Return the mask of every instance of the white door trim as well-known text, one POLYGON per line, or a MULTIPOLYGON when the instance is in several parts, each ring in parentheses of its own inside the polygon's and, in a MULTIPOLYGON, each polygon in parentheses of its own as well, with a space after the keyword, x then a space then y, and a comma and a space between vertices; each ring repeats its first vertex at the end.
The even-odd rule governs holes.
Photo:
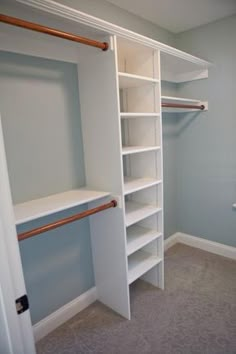
POLYGON ((9 183, 3 136, 1 122, 1 116, 0 118, 0 196, 1 194, 0 203, 0 274, 1 296, 1 305, 4 310, 5 326, 6 333, 8 334, 10 353, 15 354, 34 354, 35 350, 32 327, 29 310, 19 315, 16 313, 15 300, 26 293, 19 248, 16 231, 9 183))

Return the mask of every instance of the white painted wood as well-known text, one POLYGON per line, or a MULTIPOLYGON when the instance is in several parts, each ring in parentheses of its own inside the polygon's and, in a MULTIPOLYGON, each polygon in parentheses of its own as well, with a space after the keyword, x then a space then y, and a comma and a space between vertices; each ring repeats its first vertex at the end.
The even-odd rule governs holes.
POLYGON ((158 146, 123 146, 122 151, 122 155, 132 154, 151 151, 156 151, 160 149, 160 147, 158 146))
POLYGON ((216 242, 212 241, 186 234, 182 233, 178 233, 178 237, 177 238, 179 242, 190 246, 193 247, 199 248, 205 251, 206 251, 219 255, 236 260, 236 247, 234 247, 226 245, 216 242))
POLYGON ((26 290, 24 281, 19 249, 16 232, 10 190, 7 168, 4 144, 2 131, 1 120, 0 121, 0 167, 1 171, 0 176, 0 252, 0 305, 2 309, 2 314, 5 321, 0 324, 5 327, 5 334, 7 335, 8 349, 11 354, 26 354, 30 353, 34 354, 35 350, 33 336, 31 321, 29 311, 26 311, 20 315, 17 315, 15 305, 15 300, 22 295, 26 294, 26 290))
POLYGON ((55 15, 61 17, 66 18, 74 22, 88 26, 88 28, 94 28, 98 30, 125 38, 142 45, 155 49, 160 50, 164 53, 167 53, 177 58, 180 58, 195 64, 201 67, 206 68, 212 64, 206 61, 182 51, 170 46, 126 29, 113 24, 82 12, 51 0, 18 0, 16 1, 33 7, 38 9, 55 15))
POLYGON ((151 205, 138 203, 131 201, 127 201, 125 206, 126 214, 126 225, 127 227, 132 225, 143 219, 159 212, 163 209, 160 209, 162 208, 151 205))
MULTIPOLYGON (((103 38, 102 41, 109 41, 111 47, 107 52, 97 51, 94 55, 83 58, 78 64, 78 74, 82 127, 86 181, 89 186, 98 190, 108 190, 112 195, 123 196, 123 173, 120 123, 118 75, 116 56, 116 44, 114 38, 103 38)), ((99 300, 126 318, 130 318, 129 289, 127 279, 126 237, 125 232, 123 197, 119 208, 111 209, 102 214, 90 216, 90 227, 95 280, 99 300)))
POLYGON ((166 81, 175 83, 179 83, 196 80, 203 79, 208 77, 208 66, 203 65, 199 65, 196 61, 192 61, 182 57, 173 56, 168 53, 161 52, 161 77, 162 81, 166 81))
POLYGON ((162 182, 163 181, 152 178, 138 178, 128 177, 124 177, 124 195, 125 195, 141 190, 158 184, 162 182))
POLYGON ((36 342, 44 337, 64 323, 73 317, 97 300, 97 292, 96 287, 93 287, 75 299, 60 308, 48 316, 37 323, 33 327, 34 337, 36 342))
POLYGON ((157 118, 161 115, 158 113, 140 113, 136 112, 138 113, 126 112, 121 112, 120 115, 121 119, 125 119, 138 118, 151 118, 149 117, 156 118, 157 118))
POLYGON ((188 104, 199 105, 199 106, 203 105, 205 106, 204 110, 195 109, 189 108, 174 108, 162 107, 162 112, 171 112, 175 113, 196 111, 200 112, 208 110, 208 102, 195 99, 184 98, 180 97, 165 96, 161 96, 162 102, 169 103, 184 104, 188 104))
POLYGON ((166 250, 174 245, 178 243, 181 243, 187 245, 191 247, 198 248, 205 251, 222 256, 235 260, 236 260, 236 247, 234 247, 226 245, 213 241, 183 233, 179 232, 177 232, 165 240, 165 250, 166 250))
POLYGON ((155 103, 156 92, 159 88, 159 84, 151 84, 147 85, 142 85, 138 87, 133 87, 121 90, 123 94, 122 98, 123 98, 121 106, 121 111, 123 112, 140 113, 144 112, 149 113, 159 113, 160 111, 159 104, 158 107, 155 103))
POLYGON ((162 261, 162 259, 147 252, 143 251, 138 251, 130 256, 129 255, 128 263, 128 267, 129 271, 128 280, 129 284, 130 284, 140 277, 145 273, 158 264, 162 261))
POLYGON ((170 236, 166 239, 164 241, 164 250, 166 251, 177 243, 178 243, 178 233, 176 233, 170 236))
POLYGON ((128 279, 128 267, 126 253, 126 241, 124 219, 124 212, 122 208, 114 208, 108 210, 101 215, 96 214, 90 217, 90 225, 92 249, 94 269, 98 300, 128 319, 131 319, 130 312, 129 294, 128 279))
POLYGON ((119 71, 125 71, 123 72, 139 75, 158 79, 158 76, 155 75, 154 68, 154 57, 153 53, 154 53, 153 49, 146 46, 141 45, 132 41, 127 40, 123 38, 117 38, 118 58, 118 65, 119 71))
POLYGON ((142 227, 138 225, 134 225, 127 228, 127 254, 128 256, 143 247, 150 242, 162 236, 160 232, 142 227))
POLYGON ((150 84, 154 84, 158 83, 158 80, 147 77, 131 74, 127 73, 119 72, 119 88, 123 89, 126 88, 130 88, 137 87, 150 84))
POLYGON ((123 145, 132 146, 140 145, 143 146, 160 146, 160 136, 158 132, 160 131, 160 119, 155 119, 148 117, 145 119, 141 119, 122 120, 122 127, 124 132, 123 141, 123 145))
POLYGON ((81 188, 57 194, 43 198, 38 199, 15 205, 14 207, 15 221, 17 225, 26 222, 48 215, 71 208, 77 206, 87 203, 91 202, 109 195, 109 193, 90 190, 81 188))
POLYGON ((161 99, 167 102, 180 103, 187 103, 198 104, 202 101, 201 100, 185 98, 179 97, 165 96, 161 96, 161 99))

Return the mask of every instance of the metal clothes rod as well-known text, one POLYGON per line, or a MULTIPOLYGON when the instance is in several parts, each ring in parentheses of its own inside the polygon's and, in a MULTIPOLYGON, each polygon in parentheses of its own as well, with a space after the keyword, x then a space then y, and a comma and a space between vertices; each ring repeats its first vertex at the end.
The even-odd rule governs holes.
POLYGON ((162 102, 162 107, 173 108, 184 108, 195 109, 204 110, 205 108, 205 106, 203 105, 195 105, 185 104, 169 103, 162 102))
POLYGON ((85 217, 89 216, 107 209, 112 208, 117 206, 117 200, 113 200, 108 203, 99 206, 92 209, 87 210, 69 217, 64 218, 62 219, 28 231, 18 234, 18 241, 21 241, 32 237, 45 232, 49 231, 67 224, 76 221, 85 217))
POLYGON ((70 33, 69 33, 52 28, 44 26, 17 18, 9 16, 2 14, 0 14, 0 22, 3 22, 12 25, 43 33, 76 42, 95 47, 99 48, 105 51, 109 48, 109 44, 106 42, 101 42, 94 40, 93 40, 70 33))

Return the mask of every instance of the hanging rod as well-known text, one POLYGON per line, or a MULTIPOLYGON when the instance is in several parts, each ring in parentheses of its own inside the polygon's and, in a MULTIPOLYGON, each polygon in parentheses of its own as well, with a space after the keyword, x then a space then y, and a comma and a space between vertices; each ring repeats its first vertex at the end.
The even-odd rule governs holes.
POLYGON ((105 51, 109 48, 109 44, 106 42, 101 42, 94 40, 93 40, 70 33, 69 33, 52 28, 44 26, 17 18, 9 16, 2 14, 0 14, 0 22, 2 22, 16 26, 39 32, 58 37, 72 41, 81 43, 87 45, 99 48, 105 51))
POLYGON ((18 241, 21 241, 32 237, 45 232, 49 231, 67 224, 81 219, 94 214, 110 208, 116 207, 117 205, 117 200, 113 200, 108 203, 99 206, 82 212, 62 219, 45 225, 22 233, 18 234, 18 241))
POLYGON ((195 109, 204 110, 205 108, 205 106, 203 105, 195 105, 185 104, 169 103, 162 102, 162 107, 175 108, 182 108, 195 109))

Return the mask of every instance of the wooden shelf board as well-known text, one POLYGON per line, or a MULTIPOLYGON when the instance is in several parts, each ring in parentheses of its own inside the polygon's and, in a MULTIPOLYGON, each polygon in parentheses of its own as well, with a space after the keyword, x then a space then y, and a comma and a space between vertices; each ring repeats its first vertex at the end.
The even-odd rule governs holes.
POLYGON ((126 216, 126 225, 127 227, 132 225, 139 221, 146 218, 147 217, 157 213, 161 211, 162 209, 156 206, 151 205, 147 204, 143 204, 131 201, 127 201, 125 204, 126 216))
POLYGON ((135 252, 149 243, 162 236, 162 234, 158 231, 142 227, 137 225, 134 225, 127 228, 127 254, 128 256, 135 252))
POLYGON ((129 256, 128 261, 128 283, 130 284, 140 277, 144 274, 162 261, 161 257, 155 256, 142 250, 140 250, 129 256))
POLYGON ((154 84, 159 83, 159 80, 148 77, 137 75, 121 72, 118 73, 119 79, 119 88, 123 89, 125 88, 129 88, 138 87, 149 84, 154 84))
POLYGON ((137 153, 145 152, 159 150, 160 148, 160 146, 123 146, 122 149, 122 155, 132 154, 137 153))
POLYGON ((128 177, 124 177, 124 193, 125 195, 141 190, 149 187, 154 186, 161 183, 163 181, 152 178, 138 178, 128 177))
POLYGON ((80 189, 76 189, 42 198, 33 200, 19 204, 16 204, 14 207, 15 221, 16 225, 23 223, 45 216, 68 209, 77 206, 108 196, 109 196, 109 193, 105 192, 89 190, 84 188, 80 189))
POLYGON ((121 112, 120 115, 121 119, 139 118, 156 118, 160 117, 160 113, 143 113, 139 112, 141 113, 129 112, 121 112))

